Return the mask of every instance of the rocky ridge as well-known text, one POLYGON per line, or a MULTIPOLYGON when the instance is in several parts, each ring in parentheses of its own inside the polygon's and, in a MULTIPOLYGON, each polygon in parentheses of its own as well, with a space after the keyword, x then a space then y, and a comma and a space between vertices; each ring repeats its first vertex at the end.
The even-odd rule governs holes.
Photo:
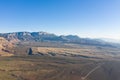
POLYGON ((32 42, 56 42, 69 43, 82 44, 87 45, 91 45, 106 46, 110 46, 110 44, 106 43, 106 42, 95 39, 85 38, 81 38, 76 35, 66 35, 68 36, 61 35, 59 36, 51 33, 43 32, 15 32, 11 33, 0 33, 0 37, 3 37, 9 41, 15 43, 16 42, 20 42, 24 41, 25 43, 25 41, 29 42, 27 41, 32 42))

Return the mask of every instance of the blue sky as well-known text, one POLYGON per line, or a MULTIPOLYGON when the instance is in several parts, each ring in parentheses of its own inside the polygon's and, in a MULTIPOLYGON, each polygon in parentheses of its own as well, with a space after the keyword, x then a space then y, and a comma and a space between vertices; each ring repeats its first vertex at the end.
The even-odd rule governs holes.
POLYGON ((73 34, 78 35, 81 37, 101 38, 107 38, 120 39, 120 0, 0 0, 0 33, 5 32, 9 32, 26 31, 31 31, 29 32, 37 31, 44 31, 61 35, 73 34))

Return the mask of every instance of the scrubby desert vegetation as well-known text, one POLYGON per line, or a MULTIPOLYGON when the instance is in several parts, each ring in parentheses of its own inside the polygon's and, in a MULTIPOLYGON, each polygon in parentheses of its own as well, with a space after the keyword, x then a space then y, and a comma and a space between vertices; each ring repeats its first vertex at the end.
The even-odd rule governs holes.
MULTIPOLYGON (((111 45, 110 43, 95 41, 97 40, 82 39, 75 36, 56 36, 52 34, 43 33, 39 33, 40 34, 33 38, 33 33, 19 33, 13 34, 15 35, 9 33, 0 38, 1 42, 0 43, 0 80, 120 80, 119 73, 120 75, 120 69, 119 71, 120 63, 120 49, 119 44, 117 45, 112 43, 111 45)), ((34 36, 36 35, 35 34, 38 34, 38 33, 34 33, 34 36)))
POLYGON ((1 75, 0 76, 0 80, 114 80, 112 79, 119 80, 120 78, 119 76, 120 72, 119 68, 120 66, 120 61, 110 60, 99 59, 85 58, 77 58, 69 57, 67 58, 63 57, 59 57, 41 56, 37 56, 33 55, 35 56, 22 56, 4 57, 0 57, 0 71, 1 75))

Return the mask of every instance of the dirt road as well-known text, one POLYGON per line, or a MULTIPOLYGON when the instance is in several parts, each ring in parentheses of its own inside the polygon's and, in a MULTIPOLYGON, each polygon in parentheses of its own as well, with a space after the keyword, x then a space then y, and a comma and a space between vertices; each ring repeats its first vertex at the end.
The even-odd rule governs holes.
POLYGON ((97 66, 90 71, 83 77, 80 78, 83 80, 87 80, 87 77, 99 68, 102 67, 100 66, 104 64, 102 63, 103 64, 98 64, 98 66, 97 66))

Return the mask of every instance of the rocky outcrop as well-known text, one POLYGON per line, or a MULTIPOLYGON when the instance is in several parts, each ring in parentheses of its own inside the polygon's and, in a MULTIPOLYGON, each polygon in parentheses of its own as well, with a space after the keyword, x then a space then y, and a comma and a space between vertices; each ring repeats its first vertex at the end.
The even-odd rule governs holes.
POLYGON ((12 48, 14 47, 13 44, 4 38, 2 37, 0 37, 0 56, 12 56, 13 55, 12 52, 13 51, 12 48))
POLYGON ((29 48, 28 53, 28 55, 32 55, 33 53, 32 48, 29 48))

